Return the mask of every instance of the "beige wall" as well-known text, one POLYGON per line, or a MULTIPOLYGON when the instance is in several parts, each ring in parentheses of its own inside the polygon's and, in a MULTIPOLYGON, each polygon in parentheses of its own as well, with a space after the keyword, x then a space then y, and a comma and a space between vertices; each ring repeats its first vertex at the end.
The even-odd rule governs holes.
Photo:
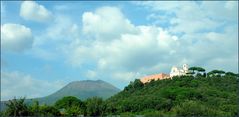
POLYGON ((151 81, 152 80, 159 80, 163 79, 170 78, 168 74, 160 73, 161 74, 156 74, 144 77, 140 79, 142 83, 146 83, 151 81))

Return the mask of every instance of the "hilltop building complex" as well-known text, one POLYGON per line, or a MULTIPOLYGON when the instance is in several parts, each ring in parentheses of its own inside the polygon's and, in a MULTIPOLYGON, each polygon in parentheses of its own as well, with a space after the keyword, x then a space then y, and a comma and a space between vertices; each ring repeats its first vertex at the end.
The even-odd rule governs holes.
POLYGON ((174 66, 171 68, 171 70, 170 74, 167 74, 163 73, 157 74, 146 76, 140 79, 141 82, 144 83, 151 82, 149 81, 155 80, 159 80, 166 79, 170 78, 170 79, 174 76, 180 76, 185 75, 189 72, 188 71, 189 66, 187 64, 183 64, 182 70, 181 68, 178 68, 174 66))

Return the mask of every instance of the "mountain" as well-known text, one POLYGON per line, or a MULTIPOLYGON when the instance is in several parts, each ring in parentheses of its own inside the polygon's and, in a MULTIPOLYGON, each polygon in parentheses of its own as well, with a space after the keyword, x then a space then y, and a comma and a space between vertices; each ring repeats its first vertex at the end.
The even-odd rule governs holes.
POLYGON ((121 90, 112 85, 104 81, 100 80, 92 81, 94 80, 86 80, 84 81, 75 81, 68 84, 64 87, 56 92, 48 96, 41 98, 35 98, 41 103, 52 104, 59 99, 66 96, 74 96, 82 100, 84 100, 90 97, 95 97, 93 96, 101 97, 104 99, 106 99, 110 97, 119 92, 121 90))
MULTIPOLYGON (((97 81, 89 80, 85 80, 83 81, 74 81, 68 84, 59 90, 52 94, 48 96, 40 98, 26 99, 26 103, 31 103, 33 99, 34 100, 38 100, 40 104, 54 104, 57 100, 62 98, 66 96, 74 96, 82 100, 84 100, 88 98, 96 96, 101 98, 106 99, 110 97, 119 92, 120 92, 120 89, 117 88, 111 84, 101 80, 95 80, 97 81)), ((5 107, 5 103, 8 101, 1 101, 1 109, 2 111, 5 107)))
POLYGON ((206 77, 200 76, 189 76, 173 77, 173 79, 168 79, 153 81, 145 84, 141 83, 138 79, 131 83, 122 91, 117 94, 106 100, 107 106, 108 114, 112 114, 128 116, 136 115, 155 116, 239 116, 239 103, 238 105, 239 98, 238 91, 239 93, 239 77, 237 76, 226 75, 222 76, 218 75, 216 76, 210 76, 206 77))

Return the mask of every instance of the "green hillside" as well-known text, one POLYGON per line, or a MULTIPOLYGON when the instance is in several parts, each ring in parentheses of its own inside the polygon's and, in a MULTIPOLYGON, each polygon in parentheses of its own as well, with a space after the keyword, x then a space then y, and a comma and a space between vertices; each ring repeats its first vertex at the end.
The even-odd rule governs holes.
POLYGON ((107 100, 107 109, 110 114, 141 115, 145 115, 152 116, 154 115, 159 116, 159 115, 184 116, 234 116, 238 115, 239 109, 238 99, 239 99, 238 93, 239 87, 238 83, 239 83, 238 77, 230 75, 220 76, 220 75, 208 77, 198 76, 194 77, 192 76, 174 77, 171 81, 171 79, 160 80, 156 81, 152 81, 146 84, 142 84, 139 79, 132 82, 121 92, 107 100))

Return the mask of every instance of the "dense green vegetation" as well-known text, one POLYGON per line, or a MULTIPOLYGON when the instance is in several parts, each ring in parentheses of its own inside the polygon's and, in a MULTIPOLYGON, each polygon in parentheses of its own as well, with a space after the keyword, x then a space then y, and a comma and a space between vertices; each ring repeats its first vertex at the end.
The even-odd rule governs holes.
POLYGON ((169 116, 234 116, 238 115, 239 110, 238 99, 239 99, 238 92, 238 84, 239 82, 238 77, 229 75, 221 76, 204 77, 199 75, 200 76, 192 76, 174 77, 171 81, 171 79, 160 80, 156 81, 152 81, 144 85, 145 86, 140 85, 139 79, 129 85, 121 92, 107 100, 107 103, 111 109, 113 113, 111 114, 120 114, 124 113, 129 114, 156 116, 160 115, 164 116, 168 115, 169 116))
POLYGON ((141 115, 148 116, 234 116, 239 116, 239 103, 238 105, 239 97, 238 95, 239 91, 239 75, 231 72, 225 72, 221 70, 214 70, 208 73, 206 73, 204 69, 199 67, 195 67, 190 69, 192 73, 186 76, 176 77, 169 79, 153 81, 143 84, 137 79, 124 88, 124 90, 117 94, 106 100, 97 97, 89 98, 84 101, 72 96, 65 97, 59 100, 53 106, 41 105, 36 101, 28 106, 24 103, 24 99, 17 100, 15 99, 8 102, 7 109, 1 114, 7 116, 28 116, 26 115, 35 116, 75 116, 79 115, 92 116, 118 115, 127 116, 141 115))

